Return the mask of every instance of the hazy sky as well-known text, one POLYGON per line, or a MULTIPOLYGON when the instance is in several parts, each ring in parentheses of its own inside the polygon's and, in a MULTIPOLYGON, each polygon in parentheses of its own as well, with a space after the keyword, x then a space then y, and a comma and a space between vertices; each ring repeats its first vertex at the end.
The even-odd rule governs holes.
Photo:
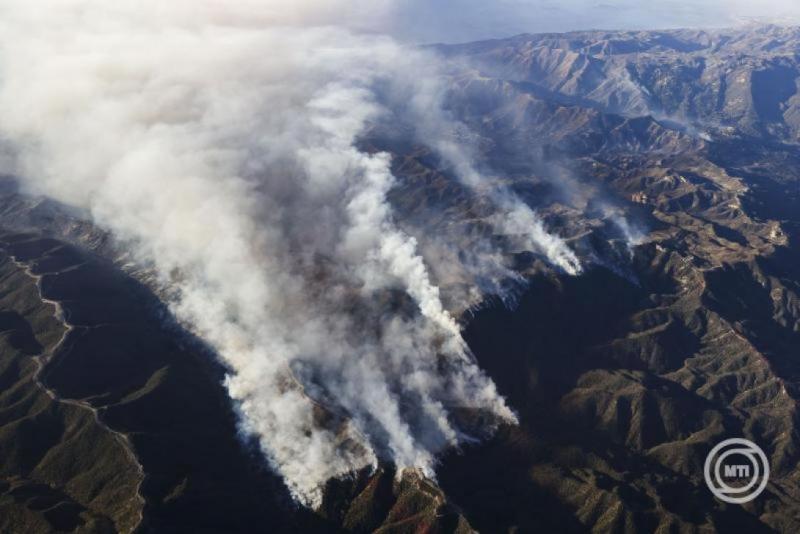
POLYGON ((387 30, 398 36, 416 41, 465 41, 532 32, 566 31, 578 29, 653 29, 657 28, 734 26, 749 21, 800 23, 800 0, 583 0, 407 0, 396 2, 387 30))

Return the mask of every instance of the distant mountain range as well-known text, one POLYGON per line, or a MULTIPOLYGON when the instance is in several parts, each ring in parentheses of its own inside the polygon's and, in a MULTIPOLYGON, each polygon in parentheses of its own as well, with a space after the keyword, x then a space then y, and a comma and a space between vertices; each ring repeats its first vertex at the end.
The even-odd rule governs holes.
POLYGON ((800 100, 797 95, 799 31, 793 27, 763 26, 745 30, 687 30, 656 32, 582 32, 566 34, 522 35, 510 39, 441 47, 442 52, 452 57, 469 58, 482 74, 512 84, 523 92, 556 102, 594 108, 600 111, 630 117, 649 116, 724 135, 731 127, 741 134, 772 137, 795 142, 800 134, 800 100))

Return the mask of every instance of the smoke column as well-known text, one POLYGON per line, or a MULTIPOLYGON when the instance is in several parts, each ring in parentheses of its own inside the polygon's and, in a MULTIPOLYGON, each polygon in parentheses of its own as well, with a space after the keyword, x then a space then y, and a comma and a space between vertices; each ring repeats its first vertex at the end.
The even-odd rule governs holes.
MULTIPOLYGON (((239 411, 243 430, 258 439, 265 455, 298 500, 310 506, 318 506, 325 481, 386 460, 433 475, 436 453, 466 438, 453 408, 470 408, 495 415, 494 420, 514 422, 514 415, 471 357, 453 317, 445 310, 414 238, 396 228, 386 195, 394 183, 388 154, 360 152, 356 141, 367 125, 388 113, 372 88, 400 83, 434 59, 380 36, 359 34, 332 25, 353 3, 334 2, 241 1, 234 4, 210 0, 186 2, 72 0, 0 1, 0 134, 15 153, 15 171, 28 189, 84 210, 158 273, 160 285, 174 295, 169 303, 176 316, 214 347, 229 370, 226 386, 239 411)), ((510 224, 536 227, 537 221, 512 218, 510 224)), ((391 6, 387 1, 368 4, 376 12, 391 6)))

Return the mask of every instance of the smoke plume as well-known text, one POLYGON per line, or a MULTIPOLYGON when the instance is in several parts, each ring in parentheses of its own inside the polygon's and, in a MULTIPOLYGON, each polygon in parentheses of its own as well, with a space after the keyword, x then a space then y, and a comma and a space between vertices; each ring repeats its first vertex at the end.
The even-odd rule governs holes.
MULTIPOLYGON (((514 421, 514 415, 473 360, 454 319, 444 306, 414 237, 398 229, 385 195, 394 185, 388 154, 359 151, 358 138, 369 124, 386 116, 388 109, 375 87, 387 94, 415 93, 417 113, 444 118, 425 86, 407 81, 435 61, 422 51, 405 49, 390 38, 346 30, 341 23, 354 2, 198 1, 4 0, 0 5, 0 134, 16 155, 16 172, 28 189, 82 209, 157 272, 175 315, 212 346, 229 370, 226 386, 239 411, 244 431, 257 438, 266 456, 298 499, 311 506, 319 504, 325 481, 386 460, 433 475, 436 453, 466 438, 453 409, 469 408, 494 415, 495 421, 514 421)), ((501 230, 525 236, 527 248, 543 253, 567 270, 577 271, 577 260, 559 239, 549 235, 531 211, 510 194, 495 196, 504 217, 501 230)), ((448 144, 432 147, 462 166, 462 180, 477 186, 467 155, 448 144)), ((356 3, 374 17, 391 3, 356 3)))

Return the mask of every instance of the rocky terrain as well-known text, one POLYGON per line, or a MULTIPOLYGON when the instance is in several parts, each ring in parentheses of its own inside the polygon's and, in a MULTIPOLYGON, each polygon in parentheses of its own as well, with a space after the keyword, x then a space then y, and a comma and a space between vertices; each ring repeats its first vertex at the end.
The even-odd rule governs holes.
MULTIPOLYGON (((756 26, 736 31, 591 32, 557 35, 523 35, 504 40, 434 48, 449 59, 448 110, 474 134, 481 170, 525 199, 580 255, 586 272, 573 277, 552 268, 534 254, 508 249, 520 278, 502 299, 490 296, 468 308, 458 308, 466 280, 457 270, 431 267, 460 320, 472 351, 519 416, 520 424, 442 458, 436 482, 409 471, 397 477, 392 466, 330 482, 322 508, 310 512, 293 504, 281 483, 237 435, 233 411, 221 385, 223 372, 204 345, 171 320, 143 269, 132 267, 110 238, 52 202, 18 193, 9 179, 0 192, 0 412, 0 530, 12 532, 682 532, 795 532, 800 530, 800 359, 800 58, 800 29, 756 26), (728 437, 747 437, 768 454, 773 475, 765 492, 751 504, 731 505, 715 500, 702 479, 703 460, 713 446, 728 437)), ((454 169, 423 144, 408 141, 402 123, 377 124, 362 142, 367 149, 391 152, 398 185, 390 194, 402 226, 424 245, 444 233, 460 236, 464 254, 485 239, 501 242, 508 236, 490 234, 493 209, 482 195, 459 184, 454 169)))
POLYGON ((769 137, 796 142, 799 132, 797 85, 799 33, 795 27, 754 26, 737 30, 687 30, 656 32, 579 32, 567 34, 522 35, 509 39, 440 48, 443 53, 460 58, 468 57, 482 75, 550 101, 631 117, 651 117, 680 126, 692 133, 701 134, 705 131, 769 137))

